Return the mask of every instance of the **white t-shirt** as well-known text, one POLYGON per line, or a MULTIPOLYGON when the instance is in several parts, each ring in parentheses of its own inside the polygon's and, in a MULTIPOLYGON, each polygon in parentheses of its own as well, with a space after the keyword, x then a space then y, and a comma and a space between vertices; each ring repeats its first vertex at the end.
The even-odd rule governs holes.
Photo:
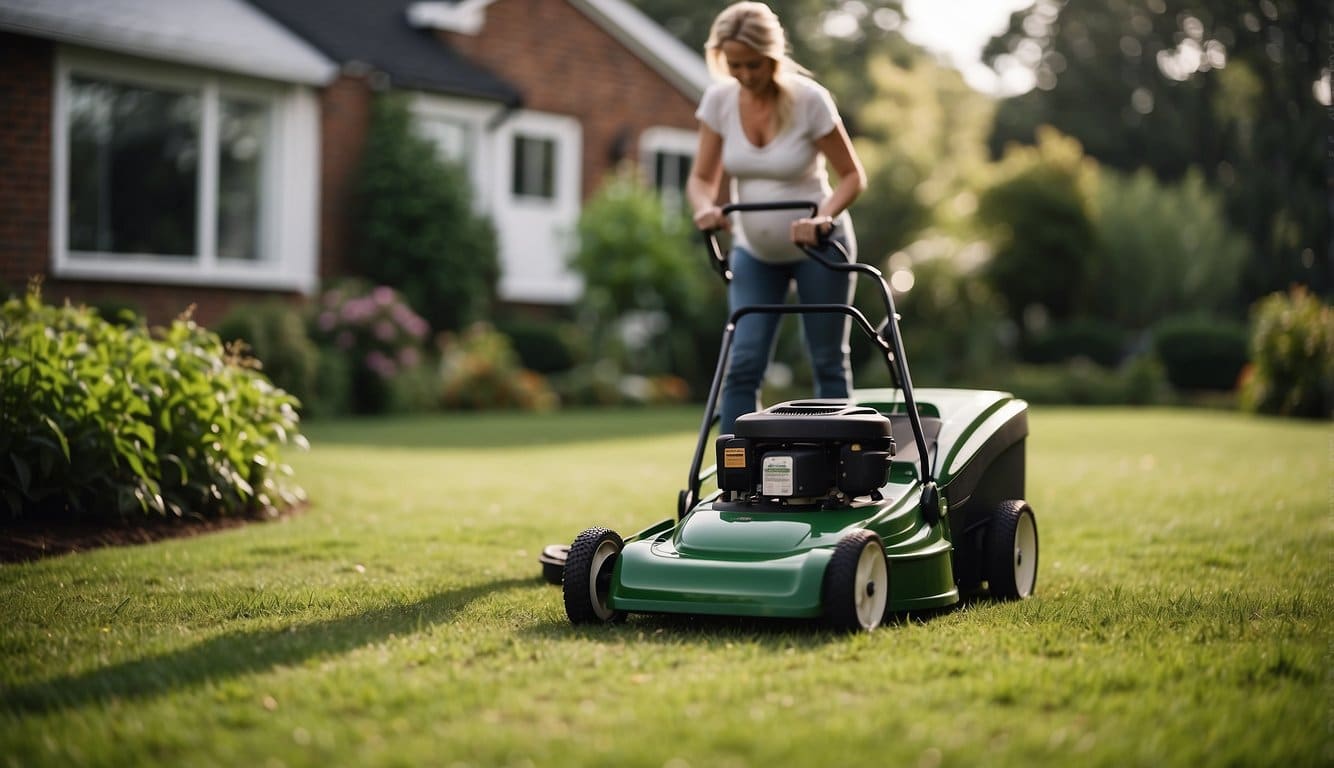
MULTIPOLYGON (((732 201, 745 203, 797 200, 808 200, 817 204, 831 192, 824 156, 818 150, 814 142, 830 133, 841 121, 832 98, 827 90, 809 78, 789 74, 784 82, 794 98, 791 122, 765 146, 757 147, 745 135, 739 115, 740 84, 734 78, 711 85, 702 97, 695 117, 723 138, 722 168, 732 177, 732 201)), ((777 263, 801 260, 805 256, 791 241, 790 222, 809 214, 799 211, 743 212, 734 231, 736 242, 762 261, 777 263)), ((855 248, 850 216, 845 211, 839 218, 840 231, 847 237, 849 246, 855 248)))

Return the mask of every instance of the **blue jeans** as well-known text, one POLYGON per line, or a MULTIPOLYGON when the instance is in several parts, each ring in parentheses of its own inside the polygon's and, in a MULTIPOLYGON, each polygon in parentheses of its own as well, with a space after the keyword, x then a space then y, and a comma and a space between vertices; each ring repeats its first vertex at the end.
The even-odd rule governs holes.
MULTIPOLYGON (((833 271, 809 258, 790 263, 776 264, 761 262, 742 247, 732 249, 730 260, 733 278, 729 286, 729 312, 753 304, 784 304, 791 284, 795 282, 797 297, 801 303, 851 304, 854 286, 852 273, 833 271)), ((720 434, 731 433, 736 417, 757 410, 763 377, 774 352, 778 324, 784 315, 770 314, 751 314, 739 319, 734 335, 720 403, 720 434)), ((851 319, 843 314, 812 313, 801 315, 803 336, 815 379, 815 396, 823 398, 847 398, 850 392, 851 380, 849 336, 851 319)), ((823 255, 832 260, 842 261, 841 253, 830 248, 823 255)))

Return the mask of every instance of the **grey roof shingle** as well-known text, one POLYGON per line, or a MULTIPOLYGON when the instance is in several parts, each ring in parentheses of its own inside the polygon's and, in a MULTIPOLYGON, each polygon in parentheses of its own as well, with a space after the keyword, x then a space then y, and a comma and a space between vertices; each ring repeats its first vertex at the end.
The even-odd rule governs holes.
POLYGON ((300 37, 241 0, 193 0, 177 2, 158 0, 0 0, 0 30, 143 57, 260 77, 323 86, 337 74, 336 65, 300 37))
POLYGON ((430 32, 411 27, 405 11, 412 0, 246 0, 340 64, 359 62, 367 64, 389 76, 392 86, 495 101, 515 106, 521 102, 521 93, 516 87, 490 71, 466 59, 430 32))

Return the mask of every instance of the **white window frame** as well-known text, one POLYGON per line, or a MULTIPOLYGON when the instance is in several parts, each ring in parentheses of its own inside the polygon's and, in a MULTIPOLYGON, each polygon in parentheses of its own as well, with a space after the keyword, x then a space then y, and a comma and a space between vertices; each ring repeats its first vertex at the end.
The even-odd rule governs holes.
POLYGON ((56 55, 52 140, 52 274, 64 278, 188 285, 207 285, 313 293, 318 287, 319 100, 309 87, 257 80, 62 46, 56 55), (196 92, 201 99, 200 154, 196 251, 192 257, 71 251, 68 242, 69 93, 71 78, 76 74, 134 85, 196 92), (260 193, 259 252, 257 260, 223 260, 217 255, 217 139, 220 97, 231 96, 270 105, 270 121, 260 193))
POLYGON ((492 142, 489 137, 493 125, 504 116, 505 108, 493 103, 459 99, 429 94, 415 93, 411 99, 410 111, 419 130, 423 122, 438 122, 455 124, 465 128, 467 133, 465 158, 449 158, 447 149, 436 144, 440 156, 460 162, 466 169, 474 190, 474 209, 480 212, 489 212, 494 208, 493 199, 494 168, 496 164, 492 142))
MULTIPOLYGON (((652 189, 660 190, 662 182, 657 176, 657 166, 656 159, 659 154, 667 153, 689 157, 692 161, 698 150, 698 134, 692 131, 662 126, 655 126, 646 129, 642 132, 639 143, 639 151, 644 178, 652 189)), ((684 198, 678 199, 675 195, 663 196, 664 207, 671 213, 677 213, 685 204, 684 198)))

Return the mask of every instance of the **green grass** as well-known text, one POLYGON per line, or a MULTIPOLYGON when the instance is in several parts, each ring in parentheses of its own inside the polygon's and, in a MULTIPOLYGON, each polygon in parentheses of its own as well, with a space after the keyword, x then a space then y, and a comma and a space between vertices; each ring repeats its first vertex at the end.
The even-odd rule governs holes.
POLYGON ((1021 604, 976 603, 942 615, 908 618, 868 635, 840 636, 806 623, 636 616, 620 627, 572 630, 565 621, 559 590, 538 581, 538 550, 596 523, 628 533, 670 514, 688 466, 698 415, 690 409, 310 424, 311 452, 291 457, 314 505, 296 517, 205 536, 0 567, 0 765, 417 765, 762 766, 775 765, 1328 765, 1332 762, 1331 431, 1328 425, 1173 410, 1042 410, 1031 416, 1029 489, 1042 531, 1038 596, 1021 604))

